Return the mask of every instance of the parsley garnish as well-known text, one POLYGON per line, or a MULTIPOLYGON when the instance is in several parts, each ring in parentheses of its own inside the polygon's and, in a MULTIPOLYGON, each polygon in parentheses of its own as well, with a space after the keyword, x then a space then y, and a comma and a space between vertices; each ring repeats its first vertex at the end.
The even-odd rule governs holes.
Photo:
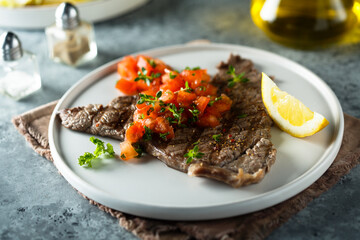
POLYGON ((183 156, 187 158, 186 160, 186 164, 187 164, 191 163, 194 159, 195 158, 199 159, 203 157, 205 153, 199 152, 198 141, 196 144, 194 143, 195 146, 194 147, 193 149, 189 149, 187 153, 183 156))
POLYGON ((156 66, 156 64, 154 60, 152 59, 147 59, 147 61, 151 66, 151 67, 155 68, 156 66))
MULTIPOLYGON (((142 114, 137 118, 142 119, 146 118, 145 117, 145 116, 146 115, 142 114)), ((148 113, 148 115, 149 115, 149 114, 148 113)))
POLYGON ((234 87, 235 83, 240 82, 248 82, 249 80, 249 79, 244 77, 245 73, 243 72, 237 75, 235 72, 235 68, 231 65, 229 65, 229 69, 226 73, 232 76, 232 78, 228 79, 228 87, 230 88, 234 87))
POLYGON ((185 88, 183 90, 186 92, 190 93, 194 90, 191 88, 190 88, 188 83, 186 80, 185 84, 185 88))
POLYGON ((221 95, 220 97, 217 97, 213 100, 209 101, 208 106, 211 106, 216 102, 222 99, 221 95))
POLYGON ((185 69, 186 70, 199 70, 202 69, 198 66, 193 68, 191 68, 187 66, 185 69))
POLYGON ((143 152, 143 149, 141 147, 138 143, 134 143, 136 144, 133 144, 133 146, 135 150, 138 154, 136 157, 138 158, 142 156, 143 152))
POLYGON ((220 139, 222 135, 223 134, 216 134, 218 135, 213 135, 212 137, 216 142, 220 142, 221 139, 220 139))
POLYGON ((106 148, 104 142, 94 137, 90 137, 90 141, 96 145, 96 149, 95 149, 94 153, 85 152, 84 155, 83 155, 78 158, 78 162, 80 166, 86 165, 91 168, 92 166, 91 161, 94 159, 98 158, 102 155, 103 155, 110 158, 113 157, 114 157, 115 153, 113 149, 113 146, 109 143, 107 143, 106 148))
MULTIPOLYGON (((172 112, 173 115, 176 121, 175 122, 175 123, 180 124, 181 122, 181 116, 184 110, 184 108, 182 108, 176 109, 178 108, 174 105, 176 104, 170 103, 170 106, 169 111, 172 112)), ((174 122, 172 121, 171 121, 172 123, 174 122)))
POLYGON ((169 75, 170 79, 174 79, 178 76, 176 75, 171 73, 173 72, 169 72, 169 75))
POLYGON ((143 139, 146 141, 152 140, 152 130, 146 126, 144 126, 145 132, 143 136, 143 139))
POLYGON ((167 135, 171 134, 168 132, 165 133, 160 133, 159 135, 162 139, 167 140, 167 135))
POLYGON ((241 114, 236 117, 238 118, 243 118, 247 117, 247 114, 241 114))
POLYGON ((206 87, 205 86, 201 86, 199 87, 200 91, 206 91, 206 87))
POLYGON ((196 122, 198 119, 200 112, 196 107, 197 106, 194 104, 195 106, 193 106, 194 108, 193 110, 189 109, 189 113, 190 111, 193 116, 190 120, 190 122, 196 122))
POLYGON ((137 104, 141 104, 145 102, 148 105, 152 104, 154 106, 156 101, 158 101, 158 100, 162 95, 162 91, 158 91, 155 98, 154 96, 153 98, 153 96, 141 93, 139 95, 140 99, 138 100, 137 104))
POLYGON ((138 73, 138 77, 134 80, 135 82, 138 81, 142 80, 146 82, 145 83, 149 86, 150 86, 152 81, 153 81, 154 78, 157 78, 161 76, 161 73, 155 73, 157 74, 151 73, 151 75, 149 76, 147 76, 147 70, 143 67, 138 73))

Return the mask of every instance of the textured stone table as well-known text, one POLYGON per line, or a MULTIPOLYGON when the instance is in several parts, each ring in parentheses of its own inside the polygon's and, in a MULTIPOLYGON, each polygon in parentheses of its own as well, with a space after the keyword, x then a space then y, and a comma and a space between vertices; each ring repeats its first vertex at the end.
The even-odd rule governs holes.
MULTIPOLYGON (((99 54, 92 63, 77 69, 54 63, 48 59, 44 31, 24 31, 12 29, 0 29, 0 31, 13 30, 22 39, 24 48, 37 54, 44 88, 36 94, 19 102, 0 96, 0 233, 0 239, 137 239, 132 234, 119 227, 115 219, 91 205, 76 192, 57 171, 53 164, 35 154, 11 124, 11 117, 43 104, 60 98, 67 89, 92 70, 111 60, 127 54, 156 47, 185 43, 195 39, 208 39, 215 42, 239 44, 268 50, 298 62, 313 71, 326 81, 338 97, 345 112, 360 119, 360 44, 334 46, 322 50, 304 51, 291 49, 272 42, 258 29, 252 23, 249 14, 249 4, 247 0, 219 1, 204 0, 200 1, 172 1, 160 0, 151 2, 145 6, 128 14, 95 25, 99 54)), ((355 239, 360 229, 360 167, 356 167, 330 190, 315 200, 307 207, 270 235, 268 239, 355 239)))

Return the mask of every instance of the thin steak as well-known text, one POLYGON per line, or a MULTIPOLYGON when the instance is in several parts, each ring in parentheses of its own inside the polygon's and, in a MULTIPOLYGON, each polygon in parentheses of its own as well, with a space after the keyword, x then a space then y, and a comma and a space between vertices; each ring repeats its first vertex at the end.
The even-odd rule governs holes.
MULTIPOLYGON (((212 83, 218 87, 220 92, 227 94, 233 101, 232 109, 224 115, 219 126, 212 128, 205 128, 193 127, 176 129, 174 139, 166 142, 155 136, 151 141, 140 142, 148 153, 156 157, 170 167, 186 173, 191 176, 199 176, 213 179, 224 182, 234 187, 238 187, 261 181, 275 161, 276 155, 276 150, 270 140, 270 130, 272 121, 265 111, 261 96, 261 74, 255 70, 252 61, 231 55, 227 63, 221 62, 218 67, 219 71, 214 78, 212 83), (228 79, 232 77, 226 73, 230 65, 234 67, 237 74, 244 72, 249 81, 245 83, 238 83, 232 88, 227 87, 228 79), (198 143, 199 151, 205 154, 201 159, 195 159, 187 165, 185 154, 194 147, 194 143, 198 143), (221 134, 220 141, 216 142, 212 136, 221 134)), ((111 137, 116 139, 123 140, 126 127, 128 123, 132 122, 132 114, 135 108, 136 101, 134 97, 118 97, 105 107, 101 105, 92 105, 64 110, 59 113, 60 118, 64 126, 74 130, 90 133, 96 135, 111 137)))

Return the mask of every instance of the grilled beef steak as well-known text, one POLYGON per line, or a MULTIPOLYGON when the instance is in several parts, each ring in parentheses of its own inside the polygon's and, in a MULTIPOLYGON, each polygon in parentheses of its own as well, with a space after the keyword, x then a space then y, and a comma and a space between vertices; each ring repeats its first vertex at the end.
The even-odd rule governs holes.
POLYGON ((135 109, 136 97, 132 96, 127 96, 125 97, 118 97, 114 99, 106 106, 99 104, 90 104, 86 106, 67 109, 59 111, 58 116, 60 117, 62 125, 70 129, 77 131, 89 133, 95 135, 109 137, 120 140, 124 140, 125 130, 126 132, 125 124, 132 121, 132 114, 135 109))
MULTIPOLYGON (((152 141, 145 141, 141 143, 147 152, 164 162, 167 166, 184 172, 191 176, 199 176, 218 180, 226 183, 234 187, 238 187, 261 181, 276 159, 276 150, 270 140, 270 130, 272 121, 265 111, 261 96, 261 74, 255 70, 252 61, 231 55, 227 63, 222 62, 218 67, 219 70, 212 83, 218 87, 220 92, 227 94, 233 101, 231 110, 224 115, 219 126, 212 128, 205 128, 193 127, 176 129, 174 138, 166 142, 157 137, 153 137, 152 141), (227 87, 228 79, 232 77, 227 74, 230 65, 234 67, 236 74, 244 73, 249 82, 237 83, 231 88, 227 87), (203 155, 201 158, 196 158, 188 164, 185 155, 189 150, 193 149, 196 144, 203 155), (218 135, 217 142, 212 136, 218 135)), ((122 140, 125 132, 126 123, 132 121, 132 113, 135 107, 131 105, 136 103, 133 97, 118 97, 106 107, 99 105, 90 105, 61 111, 59 115, 64 126, 74 130, 81 131, 97 135, 106 136, 122 140)))

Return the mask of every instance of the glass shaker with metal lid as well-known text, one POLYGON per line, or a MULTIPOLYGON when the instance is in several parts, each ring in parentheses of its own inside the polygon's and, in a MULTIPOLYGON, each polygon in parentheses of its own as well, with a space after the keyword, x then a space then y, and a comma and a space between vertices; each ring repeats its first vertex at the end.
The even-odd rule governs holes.
POLYGON ((8 96, 16 100, 23 98, 33 93, 41 88, 41 80, 35 55, 22 49, 21 43, 17 35, 11 32, 5 32, 0 37, 0 93, 8 96))
POLYGON ((57 62, 61 62, 70 65, 75 66, 80 65, 91 60, 97 56, 97 48, 94 35, 93 24, 80 20, 78 9, 70 3, 64 2, 57 7, 55 14, 55 24, 46 28, 45 32, 47 37, 50 58, 57 62))

